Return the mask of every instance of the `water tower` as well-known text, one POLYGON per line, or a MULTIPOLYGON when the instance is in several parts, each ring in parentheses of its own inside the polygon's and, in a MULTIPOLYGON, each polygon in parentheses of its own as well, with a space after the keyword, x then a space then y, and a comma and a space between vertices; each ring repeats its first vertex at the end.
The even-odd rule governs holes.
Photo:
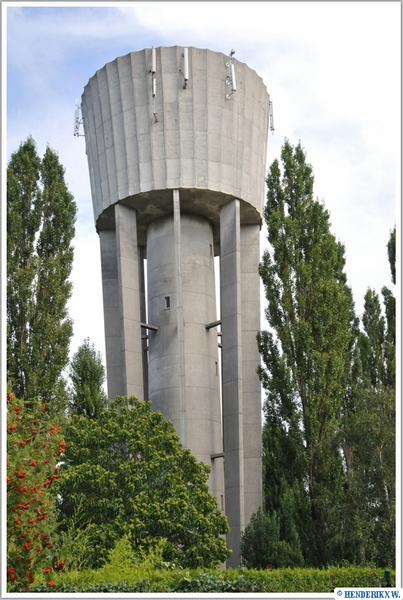
POLYGON ((239 565, 239 535, 261 503, 261 391, 256 369, 260 360, 255 337, 260 327, 259 235, 264 196, 267 139, 270 104, 266 87, 256 72, 234 58, 234 50, 227 56, 210 50, 176 47, 149 48, 117 58, 96 72, 84 89, 81 106, 89 168, 94 214, 101 250, 108 396, 129 395, 152 400, 153 406, 172 421, 183 443, 198 459, 211 466, 210 487, 228 518, 231 530, 226 541, 233 552, 228 565, 239 565), (219 280, 221 314, 217 314, 215 282, 219 280), (219 279, 215 276, 215 259, 219 257, 219 279))

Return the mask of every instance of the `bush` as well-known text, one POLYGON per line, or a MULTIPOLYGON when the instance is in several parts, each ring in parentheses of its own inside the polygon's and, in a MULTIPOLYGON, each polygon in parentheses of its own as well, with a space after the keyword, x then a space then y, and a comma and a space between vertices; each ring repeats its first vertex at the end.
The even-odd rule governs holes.
MULTIPOLYGON (((256 570, 230 569, 224 572, 217 569, 189 571, 180 569, 170 570, 155 569, 146 573, 138 565, 126 574, 126 579, 119 579, 118 572, 108 580, 102 578, 107 573, 101 570, 78 573, 61 573, 56 576, 57 592, 62 593, 150 593, 274 593, 332 593, 336 587, 383 587, 386 583, 383 569, 366 567, 331 567, 327 569, 307 569, 297 568, 256 570)), ((53 591, 44 585, 30 588, 32 592, 44 593, 53 591)), ((393 586, 395 581, 395 573, 391 570, 393 586)))
POLYGON ((37 400, 23 401, 16 398, 10 387, 7 396, 7 571, 8 591, 30 591, 30 585, 35 581, 34 572, 43 574, 49 588, 54 586, 54 573, 65 566, 58 553, 58 541, 54 503, 51 488, 58 477, 59 463, 65 451, 66 444, 60 433, 61 427, 47 415, 47 405, 37 400))
POLYGON ((242 562, 246 567, 251 568, 263 569, 268 567, 281 568, 302 566, 304 561, 300 547, 298 536, 295 533, 295 538, 291 541, 280 540, 280 519, 275 510, 271 516, 259 508, 257 512, 252 515, 250 522, 241 535, 241 548, 242 562))

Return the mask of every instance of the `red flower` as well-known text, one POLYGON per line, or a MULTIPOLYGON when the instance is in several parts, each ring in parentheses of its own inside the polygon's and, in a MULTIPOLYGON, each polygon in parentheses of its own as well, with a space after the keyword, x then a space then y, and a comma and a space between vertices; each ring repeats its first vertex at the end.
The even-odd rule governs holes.
POLYGON ((16 473, 15 471, 15 475, 19 478, 21 479, 25 478, 26 474, 25 472, 21 471, 17 471, 16 473))
POLYGON ((44 569, 44 573, 48 573, 52 571, 52 567, 50 566, 49 566, 44 569))
POLYGON ((9 393, 11 394, 7 394, 7 401, 13 398, 14 396, 15 398, 15 393, 9 393))
POLYGON ((49 549, 51 549, 53 546, 53 544, 48 544, 46 547, 49 549))
POLYGON ((30 518, 28 522, 30 523, 34 523, 36 520, 36 518, 30 518))
POLYGON ((13 424, 14 425, 9 425, 8 428, 9 431, 12 431, 16 429, 17 427, 17 425, 13 424))
POLYGON ((45 410, 46 408, 46 404, 44 403, 42 404, 41 405, 41 410, 45 410))
POLYGON ((48 581, 50 582, 47 582, 47 586, 49 587, 53 587, 56 586, 56 582, 52 581, 48 581))
POLYGON ((45 464, 47 464, 51 461, 48 459, 46 459, 44 460, 45 464))
POLYGON ((16 414, 20 414, 20 407, 18 406, 16 406, 12 409, 14 410, 16 414))
POLYGON ((45 481, 43 485, 45 486, 45 487, 49 485, 50 485, 51 481, 48 479, 46 480, 45 481))
POLYGON ((20 493, 21 492, 23 493, 26 492, 28 488, 25 486, 19 486, 20 493))
POLYGON ((37 461, 32 461, 27 465, 29 466, 33 466, 33 467, 37 466, 37 461))
POLYGON ((11 479, 8 475, 7 477, 7 483, 10 483, 11 481, 11 479))
POLYGON ((36 550, 37 552, 41 552, 43 551, 43 547, 42 546, 38 546, 36 550))
POLYGON ((44 514, 39 514, 37 518, 38 521, 43 520, 47 519, 46 518, 46 515, 44 514))
POLYGON ((22 440, 22 441, 19 442, 19 444, 21 447, 25 446, 25 444, 26 442, 22 440))

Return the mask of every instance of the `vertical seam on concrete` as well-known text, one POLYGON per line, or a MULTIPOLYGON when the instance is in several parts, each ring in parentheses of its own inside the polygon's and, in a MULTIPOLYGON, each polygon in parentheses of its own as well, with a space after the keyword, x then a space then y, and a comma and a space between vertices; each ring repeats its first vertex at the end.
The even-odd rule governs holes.
POLYGON ((187 447, 186 424, 186 404, 185 381, 185 362, 184 339, 183 305, 182 284, 181 255, 181 240, 180 217, 180 203, 179 190, 173 190, 174 227, 175 259, 177 306, 177 328, 178 350, 178 368, 180 411, 180 424, 181 432, 180 436, 183 446, 187 447))
MULTIPOLYGON (((136 104, 135 100, 136 96, 136 82, 138 81, 133 75, 133 66, 132 55, 130 55, 130 66, 132 86, 133 100, 134 107, 133 110, 134 127, 137 132, 137 121, 138 123, 136 108, 136 104)), ((139 140, 139 136, 135 134, 134 138, 134 142, 136 146, 136 152, 137 160, 131 168, 137 168, 137 179, 139 183, 139 187, 141 187, 140 168, 140 159, 139 140)), ((130 180, 130 175, 128 176, 129 188, 129 194, 133 193, 133 190, 131 188, 132 183, 130 180)), ((144 63, 144 69, 146 66, 144 63)))
MULTIPOLYGON (((99 120, 102 121, 102 109, 100 97, 99 82, 99 75, 98 72, 91 83, 91 97, 95 98, 94 104, 97 103, 99 110, 99 120), (93 94, 93 87, 96 86, 96 92, 97 93, 93 94)), ((100 161, 98 159, 97 165, 97 169, 98 181, 96 187, 100 195, 97 198, 97 210, 98 216, 102 213, 104 209, 103 204, 102 181, 101 176, 100 161), (98 209, 102 208, 102 210, 98 209)), ((97 156, 100 157, 99 144, 100 136, 95 134, 97 130, 96 123, 96 113, 97 112, 93 111, 94 119, 94 131, 93 136, 95 137, 95 141, 97 156)), ((94 219, 96 219, 95 212, 94 210, 94 219)), ((94 173, 94 180, 95 178, 95 171, 94 173)))
MULTIPOLYGON (((107 175, 108 193, 108 198, 110 202, 112 196, 111 185, 111 175, 113 171, 111 171, 108 158, 108 150, 106 140, 105 126, 104 128, 104 141, 105 161, 106 169, 108 176, 107 175)), ((104 72, 105 78, 107 85, 108 107, 110 111, 110 125, 112 137, 114 138, 113 124, 112 123, 112 111, 110 90, 108 72, 108 63, 101 72, 104 72)), ((115 155, 115 143, 114 139, 113 140, 113 151, 115 155)), ((103 123, 108 122, 103 117, 103 123)), ((116 168, 116 162, 114 158, 114 164, 116 168)), ((101 115, 102 113, 102 102, 101 104, 101 115)))
MULTIPOLYGON (((122 57, 119 59, 117 59, 116 65, 120 95, 121 116, 120 117, 122 129, 124 133, 123 138, 123 143, 124 153, 125 157, 124 164, 127 164, 128 160, 128 143, 125 119, 124 103, 125 99, 125 95, 122 89, 122 78, 121 74, 122 70, 127 69, 126 58, 122 57)), ((118 189, 125 186, 127 191, 126 193, 129 194, 129 190, 128 173, 126 168, 123 174, 121 169, 118 168, 122 166, 123 161, 120 158, 116 168, 117 173, 118 185, 118 189), (119 181, 119 176, 123 178, 122 182, 119 181)), ((117 158, 115 155, 115 160, 117 164, 117 158)))

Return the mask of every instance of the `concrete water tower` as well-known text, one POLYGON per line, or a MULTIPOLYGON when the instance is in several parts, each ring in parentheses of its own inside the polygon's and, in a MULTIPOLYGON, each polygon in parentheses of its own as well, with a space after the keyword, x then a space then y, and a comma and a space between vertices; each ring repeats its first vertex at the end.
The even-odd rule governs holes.
POLYGON ((228 565, 240 564, 239 535, 261 503, 261 391, 256 369, 260 360, 255 337, 260 325, 259 235, 265 190, 266 147, 269 122, 269 96, 261 78, 251 68, 230 56, 198 48, 160 47, 131 53, 112 61, 96 72, 84 89, 81 106, 89 168, 94 213, 101 249, 108 396, 129 395, 152 400, 153 406, 172 421, 183 443, 200 460, 212 467, 209 486, 228 518, 231 530, 226 541, 233 552, 228 565), (219 256, 219 284, 221 315, 216 310, 215 257, 219 256))

